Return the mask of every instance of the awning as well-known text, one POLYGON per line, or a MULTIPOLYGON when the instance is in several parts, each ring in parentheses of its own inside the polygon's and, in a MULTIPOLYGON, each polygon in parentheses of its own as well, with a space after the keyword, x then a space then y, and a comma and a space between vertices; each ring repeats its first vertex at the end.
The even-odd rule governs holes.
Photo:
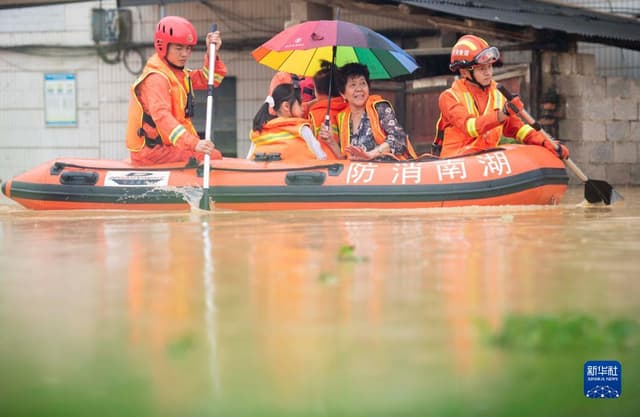
POLYGON ((615 46, 640 50, 640 21, 635 18, 600 12, 588 9, 536 0, 511 0, 507 2, 503 0, 403 0, 396 3, 412 6, 418 9, 428 10, 430 16, 453 17, 476 20, 499 25, 510 25, 525 28, 531 28, 538 31, 554 31, 564 33, 579 41, 602 43, 615 46))
MULTIPOLYGON (((89 0, 12 0, 8 1, 0 1, 0 9, 17 8, 38 6, 55 5, 69 3, 75 3, 86 2, 89 0)), ((120 7, 137 6, 144 5, 177 3, 194 2, 198 0, 120 0, 119 3, 120 7)))

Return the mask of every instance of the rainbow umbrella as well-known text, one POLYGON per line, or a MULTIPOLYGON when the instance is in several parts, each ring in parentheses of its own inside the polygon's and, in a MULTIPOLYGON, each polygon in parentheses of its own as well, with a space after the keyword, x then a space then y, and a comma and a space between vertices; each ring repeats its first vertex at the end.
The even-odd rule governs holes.
POLYGON ((339 67, 348 63, 359 63, 368 66, 371 79, 389 79, 410 74, 418 68, 415 59, 386 37, 363 26, 339 20, 318 20, 305 22, 287 28, 254 50, 252 54, 256 61, 273 69, 303 76, 312 76, 320 69, 322 60, 333 62, 339 67))

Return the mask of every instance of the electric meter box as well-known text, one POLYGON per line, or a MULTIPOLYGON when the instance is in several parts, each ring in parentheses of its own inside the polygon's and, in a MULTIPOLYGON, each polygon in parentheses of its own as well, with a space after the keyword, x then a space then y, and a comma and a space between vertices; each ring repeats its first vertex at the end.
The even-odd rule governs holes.
POLYGON ((125 43, 131 41, 132 21, 132 14, 131 10, 122 8, 116 9, 92 9, 92 33, 93 41, 97 43, 101 42, 112 43, 125 43))

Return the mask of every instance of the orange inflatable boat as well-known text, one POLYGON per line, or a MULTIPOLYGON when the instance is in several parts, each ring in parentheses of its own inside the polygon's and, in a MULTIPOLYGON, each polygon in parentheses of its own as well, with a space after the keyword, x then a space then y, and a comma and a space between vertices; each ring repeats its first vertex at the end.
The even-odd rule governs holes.
MULTIPOLYGON (((481 205, 546 205, 559 203, 566 190, 568 178, 563 162, 544 148, 536 146, 510 145, 498 149, 457 158, 391 162, 365 161, 309 161, 305 163, 266 160, 259 161, 231 158, 211 161, 209 194, 212 208, 245 210, 332 209, 365 208, 415 208, 481 205)), ((193 206, 197 207, 202 194, 202 167, 176 164, 137 168, 123 161, 60 158, 43 164, 2 184, 2 192, 26 208, 40 210, 96 209, 101 210, 188 210, 193 206)))

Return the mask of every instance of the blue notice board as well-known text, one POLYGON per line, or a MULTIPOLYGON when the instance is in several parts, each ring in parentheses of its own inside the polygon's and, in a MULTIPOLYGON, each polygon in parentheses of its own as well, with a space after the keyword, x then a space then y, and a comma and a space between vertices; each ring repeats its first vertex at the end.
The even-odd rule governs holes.
POLYGON ((45 73, 44 78, 45 110, 45 121, 47 127, 52 127, 61 126, 65 127, 72 126, 77 126, 76 89, 76 76, 72 73, 45 73))

